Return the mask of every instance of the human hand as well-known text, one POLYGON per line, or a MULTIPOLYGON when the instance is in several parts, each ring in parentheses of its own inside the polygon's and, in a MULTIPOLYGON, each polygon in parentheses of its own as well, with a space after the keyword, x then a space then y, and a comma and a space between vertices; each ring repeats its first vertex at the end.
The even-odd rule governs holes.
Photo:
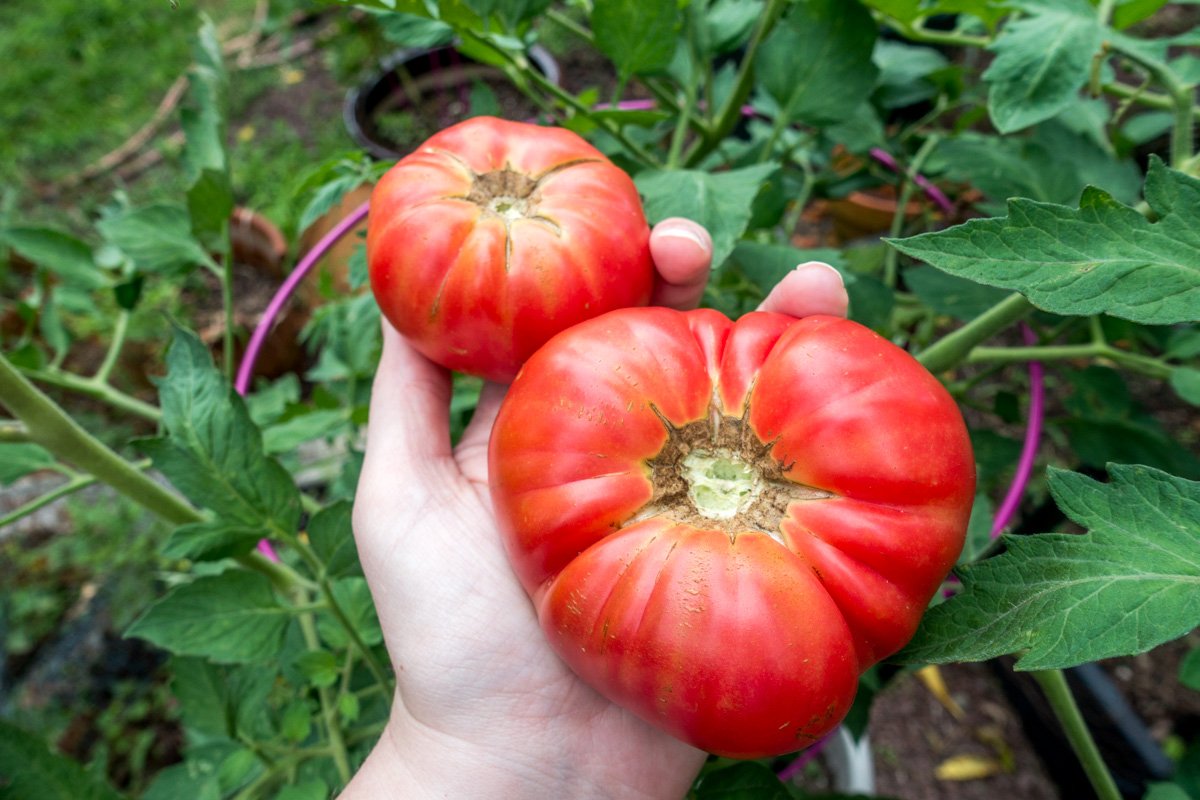
MULTIPOLYGON (((458 446, 451 448, 449 433, 450 375, 415 351, 385 322, 384 347, 373 390, 368 445, 354 510, 354 532, 396 674, 397 688, 391 718, 376 748, 341 798, 503 797, 563 797, 680 798, 686 791, 706 756, 615 706, 577 678, 547 646, 532 606, 510 568, 493 518, 487 482, 488 437, 505 389, 489 383, 458 446)), ((653 229, 650 248, 659 273, 652 304, 683 309, 698 305, 707 279, 713 246, 705 229, 686 220, 666 220, 653 229)), ((760 308, 799 317, 819 313, 845 316, 848 301, 840 276, 825 265, 806 264, 789 273, 771 292, 760 308)))

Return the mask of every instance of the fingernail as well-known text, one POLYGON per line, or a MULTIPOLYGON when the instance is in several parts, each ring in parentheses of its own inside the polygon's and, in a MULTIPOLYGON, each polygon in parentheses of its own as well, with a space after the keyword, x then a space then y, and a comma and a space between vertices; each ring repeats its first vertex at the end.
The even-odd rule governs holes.
POLYGON ((710 248, 710 244, 696 231, 686 227, 673 228, 660 229, 656 232, 659 237, 676 238, 684 239, 692 242, 700 248, 706 251, 710 248))
POLYGON ((795 269, 795 271, 811 267, 821 267, 837 275, 839 281, 843 280, 841 273, 834 267, 828 263, 817 261, 810 261, 799 264, 795 269))

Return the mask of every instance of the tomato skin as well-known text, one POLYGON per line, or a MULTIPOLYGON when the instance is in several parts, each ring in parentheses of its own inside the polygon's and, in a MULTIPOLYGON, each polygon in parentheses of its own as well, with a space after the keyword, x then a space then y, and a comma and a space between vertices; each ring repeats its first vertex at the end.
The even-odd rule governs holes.
POLYGON ((489 473, 495 510, 511 563, 534 604, 550 644, 571 669, 612 700, 696 747, 731 757, 761 757, 802 749, 835 727, 850 707, 860 672, 903 646, 961 550, 974 493, 974 462, 966 429, 955 402, 935 378, 903 351, 862 326, 842 319, 753 313, 734 324, 716 312, 641 308, 611 312, 561 333, 529 360, 508 392, 492 432, 489 473), (699 517, 662 493, 668 453, 703 448, 681 432, 708 429, 716 420, 753 454, 784 498, 772 529, 699 517))
POLYGON ((424 355, 443 366, 498 381, 510 381, 525 360, 552 335, 579 322, 614 309, 648 303, 653 277, 648 225, 631 178, 571 131, 478 116, 439 132, 387 172, 372 193, 367 242, 368 264, 373 292, 386 318, 424 355), (490 202, 495 195, 509 200, 490 202))

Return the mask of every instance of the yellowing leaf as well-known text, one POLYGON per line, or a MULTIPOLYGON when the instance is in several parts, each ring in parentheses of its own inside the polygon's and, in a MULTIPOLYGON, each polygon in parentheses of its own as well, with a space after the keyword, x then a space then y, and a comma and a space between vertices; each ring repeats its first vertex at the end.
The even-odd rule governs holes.
POLYGON ((983 779, 998 774, 1001 770, 1001 765, 993 758, 970 755, 961 755, 952 757, 942 762, 935 770, 935 774, 938 779, 944 781, 966 781, 983 779))

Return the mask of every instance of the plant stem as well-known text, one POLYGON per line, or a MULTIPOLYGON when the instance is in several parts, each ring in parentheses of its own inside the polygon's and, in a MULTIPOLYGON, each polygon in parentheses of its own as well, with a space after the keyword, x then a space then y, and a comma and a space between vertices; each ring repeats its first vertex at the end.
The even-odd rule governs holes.
POLYGON ((1100 800, 1121 800, 1121 796, 1075 701, 1062 670, 1042 670, 1029 673, 1035 678, 1045 694, 1072 747, 1100 800))
POLYGON ((905 23, 881 13, 875 13, 877 21, 894 29, 912 41, 949 46, 957 46, 973 48, 984 48, 992 42, 991 37, 977 36, 959 33, 955 31, 938 31, 925 28, 921 20, 914 23, 905 23))
POLYGON ((946 336, 919 354, 917 360, 933 373, 945 371, 963 362, 978 344, 1022 318, 1033 310, 1033 306, 1020 294, 1013 294, 961 328, 946 336))
POLYGON ((1164 87, 1169 100, 1169 106, 1174 112, 1174 122, 1171 135, 1170 164, 1178 169, 1192 157, 1194 144, 1193 117, 1197 111, 1193 87, 1187 84, 1164 62, 1152 57, 1148 57, 1130 48, 1121 48, 1120 53, 1149 72, 1152 77, 1164 87))
POLYGON ((118 491, 171 522, 182 524, 200 521, 203 517, 185 501, 147 476, 82 428, 47 396, 32 384, 0 353, 0 397, 13 415, 25 424, 31 441, 43 446, 59 459, 94 475, 118 491))
MULTIPOLYGON (((890 226, 890 238, 900 238, 906 219, 906 210, 912 195, 916 177, 923 168, 926 161, 941 141, 941 136, 935 133, 926 138, 903 174, 897 200, 897 207, 890 226)), ((897 280, 899 251, 889 246, 885 251, 884 270, 884 282, 889 287, 894 288, 897 280)))
POLYGON ((105 383, 97 381, 93 378, 82 378, 71 373, 56 369, 41 370, 26 368, 17 368, 28 378, 59 387, 100 400, 118 409, 155 422, 160 421, 161 411, 154 406, 122 392, 105 383))
POLYGON ((767 7, 762 15, 741 59, 733 90, 718 113, 707 137, 697 142, 685 159, 686 166, 694 166, 723 142, 735 128, 742 116, 742 108, 749 97, 753 87, 754 65, 758 50, 788 5, 787 0, 769 0, 767 7))
MULTIPOLYGON (((349 782, 351 774, 346 746, 334 704, 328 687, 318 686, 317 691, 321 712, 330 741, 331 754, 343 785, 349 782)), ((299 615, 299 622, 304 640, 309 651, 319 652, 321 648, 314 617, 309 611, 299 615)), ((307 593, 304 589, 295 589, 294 594, 296 605, 303 606, 308 604, 307 593)))
POLYGON ((84 474, 77 474, 65 483, 22 505, 0 518, 0 529, 5 527, 31 514, 57 500, 96 483, 97 479, 93 476, 84 474))
POLYGON ((112 340, 101 365, 91 380, 97 384, 106 385, 123 347, 127 335, 129 322, 131 314, 128 310, 122 309, 117 318, 112 340))
POLYGON ((317 555, 313 552, 310 546, 298 538, 279 532, 280 537, 288 539, 296 548, 298 553, 315 575, 319 576, 317 586, 328 609, 345 631, 360 653, 378 683, 392 692, 393 685, 381 663, 363 640, 334 595, 331 584, 324 571, 324 566, 317 555))
POLYGON ((1100 25, 1105 26, 1109 25, 1111 21, 1112 15, 1116 5, 1116 0, 1100 0, 1097 12, 1097 17, 1100 25))
POLYGON ((1045 361, 1090 358, 1108 359, 1120 365, 1142 374, 1159 379, 1169 379, 1174 370, 1171 366, 1157 359, 1123 351, 1106 344, 1092 344, 1074 345, 989 348, 979 347, 972 349, 966 359, 966 363, 1003 363, 1033 361, 1045 361))
MULTIPOLYGON (((1103 91, 1113 96, 1137 102, 1144 106, 1165 110, 1175 109, 1175 102, 1171 97, 1161 94, 1143 91, 1140 87, 1132 87, 1125 84, 1114 82, 1101 86, 1103 91)), ((1192 117, 1200 118, 1200 106, 1192 109, 1192 117)))

